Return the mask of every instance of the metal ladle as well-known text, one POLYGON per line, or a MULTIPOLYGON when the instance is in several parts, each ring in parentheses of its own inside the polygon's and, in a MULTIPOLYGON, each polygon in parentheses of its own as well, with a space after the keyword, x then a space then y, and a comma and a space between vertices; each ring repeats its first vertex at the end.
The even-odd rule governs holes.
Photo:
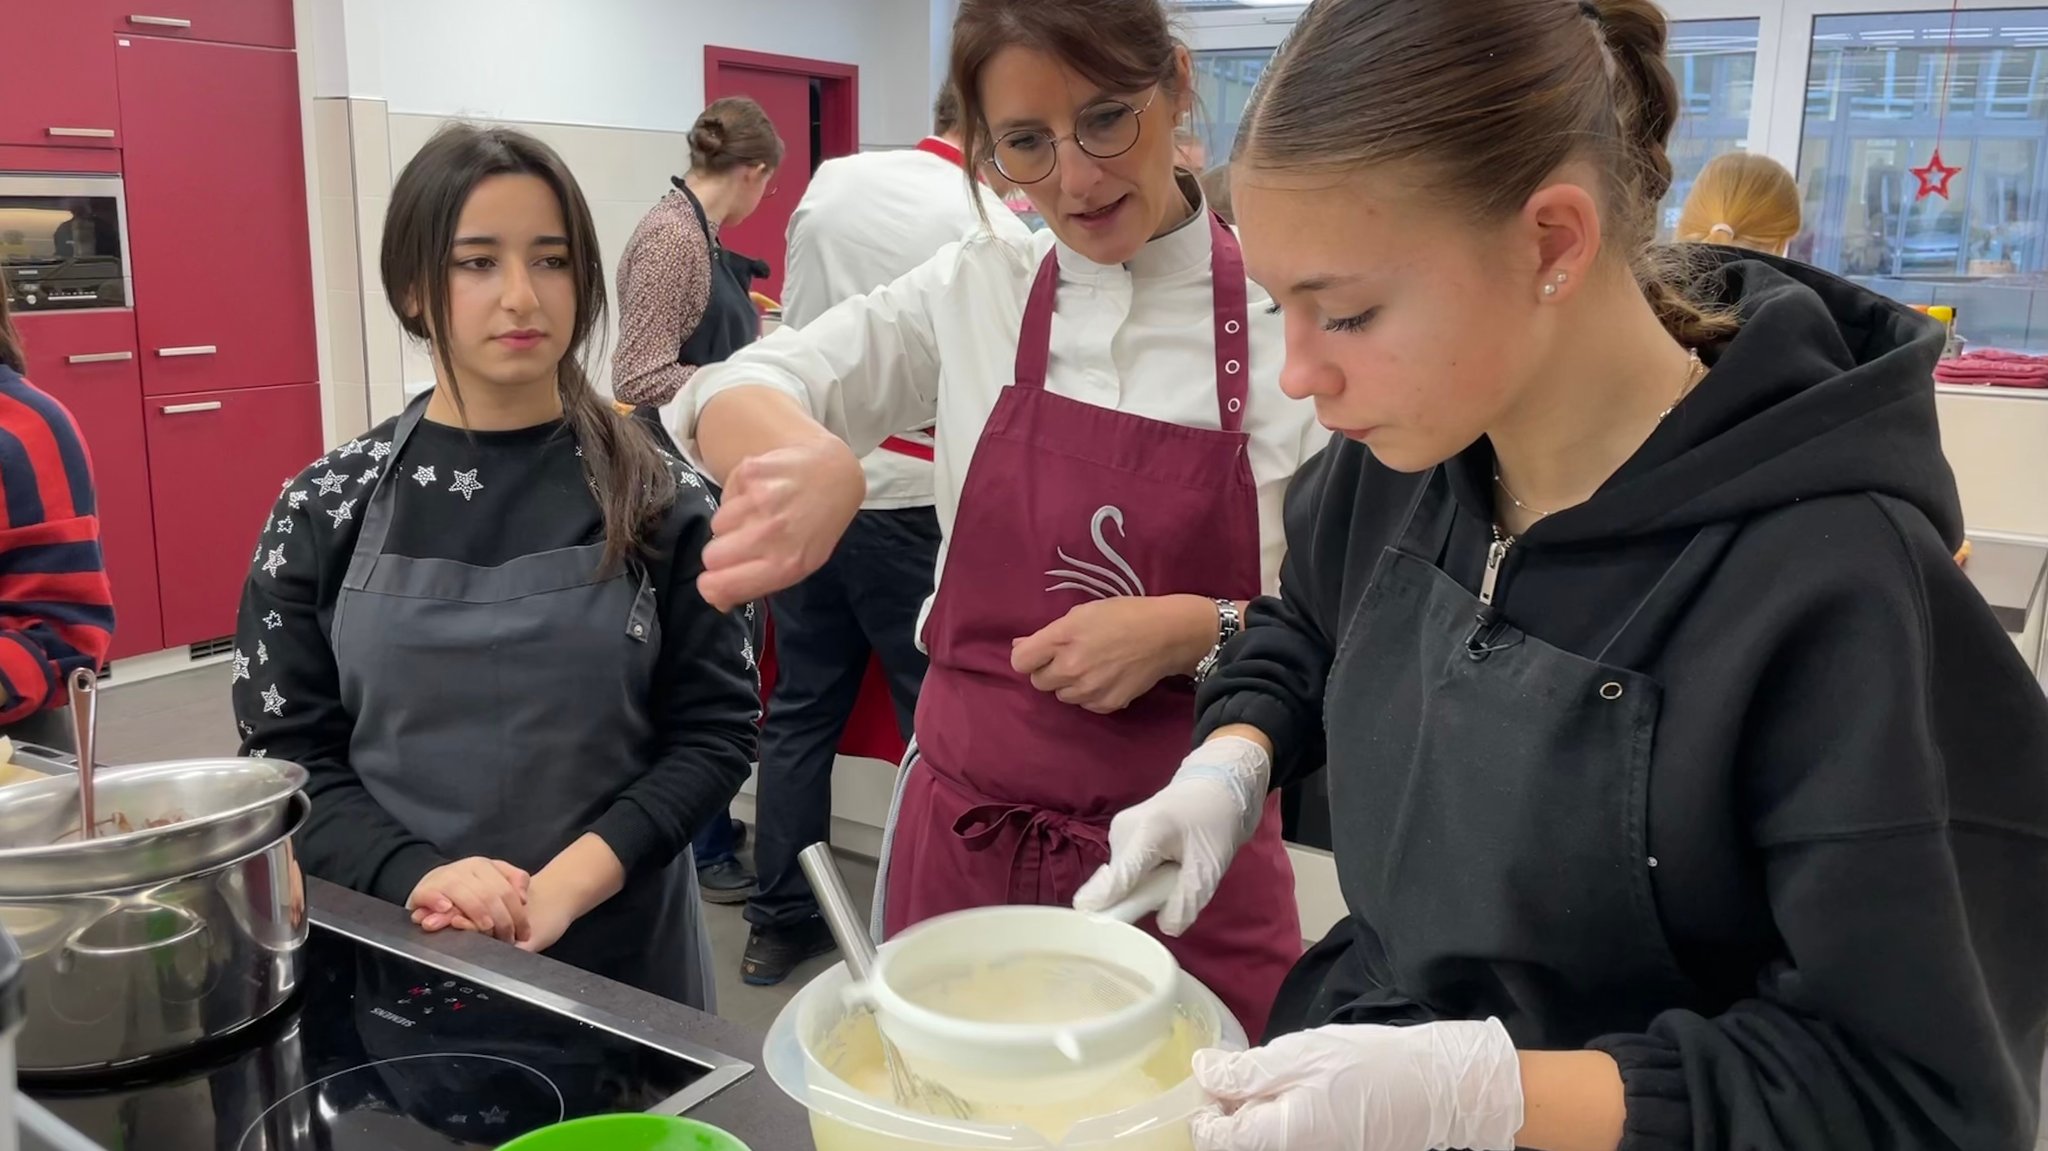
POLYGON ((94 776, 94 741, 96 726, 97 675, 91 668, 81 667, 71 672, 67 685, 77 744, 77 771, 80 789, 81 839, 88 840, 95 837, 96 823, 94 776))

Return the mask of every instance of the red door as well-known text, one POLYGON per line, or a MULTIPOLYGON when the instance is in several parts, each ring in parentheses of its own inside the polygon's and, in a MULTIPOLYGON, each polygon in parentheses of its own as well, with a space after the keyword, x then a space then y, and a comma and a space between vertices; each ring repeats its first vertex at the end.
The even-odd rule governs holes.
MULTIPOLYGON (((114 0, 109 9, 112 14, 112 31, 131 34, 283 48, 294 47, 292 0, 114 0)), ((84 0, 57 0, 64 5, 88 8, 84 0)))
POLYGON ((133 36, 117 49, 130 248, 144 390, 149 396, 316 381, 310 245, 295 54, 277 50, 133 36))
POLYGON ((8 51, 4 96, 0 94, 0 144, 111 148, 119 146, 119 117, 113 38, 106 31, 101 11, 91 3, 7 3, 5 38, 16 47, 8 51))
POLYGON ((165 641, 170 646, 188 645, 232 634, 241 592, 257 543, 283 483, 321 454, 322 441, 318 383, 147 398, 145 410, 165 641))
POLYGON ((720 234, 722 244, 733 251, 768 262, 772 274, 755 289, 772 298, 780 299, 787 225, 817 163, 857 150, 857 69, 850 65, 708 47, 706 51, 706 102, 737 95, 752 98, 764 108, 785 144, 785 159, 770 184, 770 192, 750 218, 720 234), (812 150, 813 85, 821 90, 818 105, 822 144, 817 155, 812 150))
POLYGON ((156 651, 163 647, 155 546, 139 369, 135 357, 134 314, 122 310, 24 314, 15 320, 26 349, 30 380, 64 404, 78 425, 92 462, 102 545, 117 616, 111 651, 114 658, 156 651))

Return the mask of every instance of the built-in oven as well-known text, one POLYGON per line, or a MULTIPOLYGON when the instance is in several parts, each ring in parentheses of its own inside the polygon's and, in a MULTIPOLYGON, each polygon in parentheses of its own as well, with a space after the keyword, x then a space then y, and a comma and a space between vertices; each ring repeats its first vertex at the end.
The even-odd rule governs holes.
POLYGON ((131 290, 122 179, 109 175, 0 174, 0 275, 9 308, 18 313, 130 306, 131 290))

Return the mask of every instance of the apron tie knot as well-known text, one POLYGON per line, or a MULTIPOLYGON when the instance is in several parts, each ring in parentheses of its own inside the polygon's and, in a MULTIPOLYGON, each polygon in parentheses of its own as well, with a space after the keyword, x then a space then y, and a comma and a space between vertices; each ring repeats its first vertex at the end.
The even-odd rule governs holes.
POLYGON ((1026 804, 987 803, 970 808, 957 819, 952 830, 970 851, 1007 850, 1011 858, 1010 902, 1018 904, 1063 905, 1070 902, 1082 882, 1109 859, 1110 852, 1106 824, 1026 804))

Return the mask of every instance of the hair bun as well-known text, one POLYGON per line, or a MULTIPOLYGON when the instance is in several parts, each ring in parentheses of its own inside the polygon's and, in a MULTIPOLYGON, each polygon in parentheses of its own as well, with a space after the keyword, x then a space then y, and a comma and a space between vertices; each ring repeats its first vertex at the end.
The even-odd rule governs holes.
POLYGON ((725 126, 717 116, 708 114, 700 117, 691 133, 690 140, 693 149, 706 158, 714 157, 724 148, 726 141, 725 126))

